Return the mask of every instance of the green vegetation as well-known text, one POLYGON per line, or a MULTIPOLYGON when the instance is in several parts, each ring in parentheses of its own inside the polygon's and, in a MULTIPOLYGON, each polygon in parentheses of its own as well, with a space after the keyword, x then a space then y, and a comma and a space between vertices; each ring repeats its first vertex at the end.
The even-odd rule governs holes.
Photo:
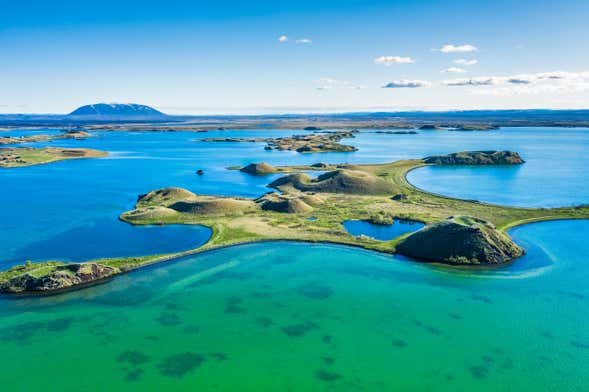
POLYGON ((103 151, 83 148, 62 148, 47 147, 43 148, 0 148, 0 168, 12 168, 29 166, 50 163, 63 160, 87 158, 95 158, 107 156, 109 154, 103 151))
POLYGON ((397 244, 396 251, 401 254, 426 261, 441 262, 452 264, 500 264, 508 262, 522 255, 524 251, 512 241, 507 234, 499 231, 491 224, 477 218, 462 216, 458 216, 426 226, 425 228, 409 235, 397 244))
MULTIPOLYGON (((415 188, 406 181, 408 171, 427 165, 423 160, 404 160, 391 163, 363 165, 321 165, 276 167, 276 171, 288 174, 273 184, 284 194, 269 194, 253 199, 196 195, 181 188, 165 188, 140 196, 135 209, 121 214, 120 219, 133 224, 198 224, 212 228, 211 240, 201 248, 174 254, 128 258, 97 260, 93 262, 118 269, 122 272, 183 256, 230 245, 267 240, 289 240, 338 243, 391 253, 396 252, 396 246, 405 236, 388 241, 380 241, 364 236, 351 236, 340 223, 346 220, 365 220, 383 223, 396 219, 416 220, 432 225, 454 215, 453 224, 471 227, 494 227, 485 238, 496 242, 499 238, 505 240, 508 250, 510 239, 504 231, 516 225, 536 221, 560 219, 589 219, 589 206, 554 208, 522 208, 498 206, 475 201, 461 200, 428 193, 415 188), (294 172, 313 171, 333 170, 314 179, 294 172)), ((460 254, 435 257, 436 261, 455 263, 465 261, 460 254)), ((13 275, 26 271, 12 269, 0 275, 0 282, 13 275)), ((485 262, 484 257, 467 258, 470 263, 476 258, 481 263, 485 262)), ((518 252, 511 252, 511 256, 516 257, 518 252)))

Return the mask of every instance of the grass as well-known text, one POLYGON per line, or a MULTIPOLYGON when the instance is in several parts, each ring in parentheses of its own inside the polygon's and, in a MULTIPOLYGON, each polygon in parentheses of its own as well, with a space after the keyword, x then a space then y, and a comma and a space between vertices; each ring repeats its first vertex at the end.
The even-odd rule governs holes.
POLYGON ((46 147, 44 148, 6 148, 0 149, 0 168, 13 168, 30 166, 50 163, 63 160, 89 158, 107 157, 108 153, 103 151, 83 148, 64 148, 46 147))
MULTIPOLYGON (((422 160, 404 160, 386 164, 354 165, 354 170, 390 183, 392 188, 406 196, 399 200, 393 200, 394 194, 362 194, 320 193, 324 203, 315 205, 313 211, 297 214, 263 210, 250 199, 252 207, 244 210, 230 208, 231 203, 222 203, 231 198, 218 198, 218 205, 228 205, 227 209, 213 209, 194 212, 188 211, 171 214, 145 214, 123 213, 120 218, 132 224, 198 224, 212 228, 211 240, 200 248, 178 253, 140 257, 102 259, 91 261, 119 268, 123 273, 147 265, 226 246, 269 240, 290 240, 344 244, 392 254, 398 241, 409 234, 387 241, 380 241, 364 236, 353 236, 347 233, 341 223, 346 220, 369 220, 378 216, 431 223, 453 216, 471 216, 489 221, 504 232, 517 225, 546 220, 571 219, 589 219, 589 206, 554 208, 522 208, 502 206, 441 196, 422 191, 409 184, 406 178, 408 172, 425 165, 422 160), (311 222, 308 217, 318 218, 311 222)), ((288 173, 326 169, 309 166, 287 166, 277 168, 277 172, 288 173)), ((177 197, 169 197, 148 205, 166 207, 183 200, 182 192, 176 192, 177 197)), ((0 282, 31 270, 14 268, 0 274, 0 282)), ((300 190, 286 189, 293 196, 301 195, 300 190)), ((208 195, 207 200, 214 202, 214 197, 208 195)), ((139 201, 137 207, 146 207, 139 201)), ((41 268, 39 264, 33 264, 34 268, 41 268)))

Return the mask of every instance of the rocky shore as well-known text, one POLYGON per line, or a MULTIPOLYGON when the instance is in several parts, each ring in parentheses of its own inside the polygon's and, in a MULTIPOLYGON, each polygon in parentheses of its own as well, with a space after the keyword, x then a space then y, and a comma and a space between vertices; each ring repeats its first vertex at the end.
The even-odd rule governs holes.
POLYGON ((526 163, 517 152, 507 151, 467 151, 465 152, 460 152, 447 155, 432 156, 423 159, 426 164, 440 165, 514 165, 526 163))

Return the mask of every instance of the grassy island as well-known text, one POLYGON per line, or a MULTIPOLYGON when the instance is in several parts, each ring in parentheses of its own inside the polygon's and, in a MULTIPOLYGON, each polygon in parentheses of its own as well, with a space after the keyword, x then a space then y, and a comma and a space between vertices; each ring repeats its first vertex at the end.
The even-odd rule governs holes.
MULTIPOLYGON (((140 196, 134 210, 121 214, 120 219, 134 225, 161 224, 196 224, 210 227, 213 233, 209 242, 200 248, 173 254, 98 260, 90 261, 101 267, 109 267, 109 276, 173 258, 231 245, 270 240, 290 240, 335 243, 356 246, 381 252, 395 253, 399 244, 403 243, 404 254, 413 254, 407 246, 423 237, 432 242, 440 228, 449 227, 465 239, 475 238, 479 247, 472 258, 446 254, 435 259, 435 253, 422 256, 425 260, 459 264, 493 264, 505 262, 524 253, 511 240, 505 231, 513 226, 538 221, 564 219, 589 219, 589 206, 554 208, 522 208, 502 206, 441 196, 419 190, 407 182, 406 176, 409 171, 427 165, 422 158, 381 164, 351 165, 316 164, 307 166, 285 166, 272 169, 285 175, 269 185, 283 193, 270 192, 257 198, 220 197, 197 195, 182 188, 163 188, 140 196), (389 241, 381 241, 365 236, 349 235, 341 223, 347 220, 360 220, 388 223, 398 219, 419 221, 428 224, 419 236, 407 234, 389 241), (315 179, 299 172, 316 170, 326 172, 315 179)), ((0 290, 6 282, 33 269, 38 277, 40 267, 45 274, 54 273, 61 263, 46 263, 17 267, 0 274, 0 290)), ((273 167, 264 165, 265 170, 273 167)))
POLYGON ((43 135, 17 136, 19 137, 9 136, 0 136, 0 145, 4 145, 26 143, 44 142, 53 140, 64 139, 85 139, 94 135, 83 131, 72 131, 70 132, 65 132, 61 134, 53 135, 41 134, 43 135))
POLYGON ((326 132, 321 133, 287 136, 289 137, 269 138, 254 138, 228 137, 197 139, 203 142, 263 142, 267 143, 265 150, 294 151, 301 153, 330 152, 352 152, 358 150, 355 147, 338 143, 344 138, 354 138, 357 131, 346 131, 326 132))
POLYGON ((98 150, 83 148, 57 148, 53 147, 37 148, 26 148, 0 148, 0 168, 13 168, 30 166, 50 163, 63 160, 89 158, 98 158, 108 156, 107 152, 98 150))

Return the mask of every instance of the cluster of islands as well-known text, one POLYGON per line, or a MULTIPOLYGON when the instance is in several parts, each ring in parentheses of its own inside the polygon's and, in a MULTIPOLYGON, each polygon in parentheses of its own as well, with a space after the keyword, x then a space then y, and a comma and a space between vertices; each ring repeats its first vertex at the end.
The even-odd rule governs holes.
MULTIPOLYGON (((426 192, 412 186, 405 177, 409 171, 428 165, 466 165, 477 166, 526 164, 521 155, 512 151, 465 151, 452 154, 378 164, 331 164, 319 162, 309 165, 275 166, 262 162, 254 162, 242 167, 227 167, 254 176, 283 174, 267 184, 271 191, 255 198, 225 197, 196 194, 188 190, 171 186, 139 195, 133 210, 121 213, 119 219, 133 225, 194 224, 208 227, 213 231, 210 240, 202 247, 178 253, 137 257, 112 258, 75 263, 53 261, 18 265, 0 273, 0 292, 16 294, 50 294, 100 283, 112 277, 144 266, 222 247, 260 241, 285 240, 344 244, 381 252, 401 254, 415 260, 474 268, 498 266, 510 262, 524 254, 525 250, 512 241, 506 230, 517 225, 544 220, 589 218, 589 206, 553 208, 526 208, 508 207, 446 197, 426 192), (350 235, 341 223, 352 220, 369 222, 380 225, 398 224, 403 221, 421 222, 425 227, 389 240, 379 240, 363 235, 350 235), (318 172, 315 177, 306 173, 318 172)), ((340 143, 342 139, 353 138, 358 130, 342 131, 325 131, 309 126, 305 134, 274 138, 204 138, 197 142, 251 142, 266 143, 266 150, 305 152, 353 152, 355 147, 340 143)), ((102 157, 109 153, 97 150, 51 147, 10 147, 0 149, 0 167, 13 168, 69 159, 102 157)), ((53 136, 41 135, 22 137, 16 143, 29 143, 67 138, 86 138, 92 135, 86 131, 67 132, 53 136)), ((454 130, 493 130, 493 125, 464 124, 454 130)), ((441 126, 425 124, 419 127, 423 130, 437 130, 441 126)), ((15 144, 14 138, 0 138, 6 144, 15 144)), ((418 133, 414 131, 394 131, 390 133, 418 133)))

